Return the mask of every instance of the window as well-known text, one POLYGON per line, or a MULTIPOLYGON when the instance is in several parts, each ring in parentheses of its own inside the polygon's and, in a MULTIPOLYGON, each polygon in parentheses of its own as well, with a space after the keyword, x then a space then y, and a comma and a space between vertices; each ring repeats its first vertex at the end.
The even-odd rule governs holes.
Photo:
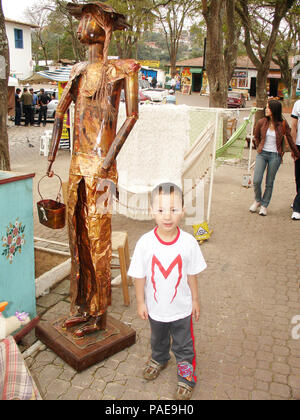
POLYGON ((22 49, 23 49, 23 30, 18 29, 14 29, 15 41, 15 48, 22 49))
POLYGON ((249 88, 248 83, 248 72, 244 71, 235 71, 231 80, 231 86, 234 88, 249 88))

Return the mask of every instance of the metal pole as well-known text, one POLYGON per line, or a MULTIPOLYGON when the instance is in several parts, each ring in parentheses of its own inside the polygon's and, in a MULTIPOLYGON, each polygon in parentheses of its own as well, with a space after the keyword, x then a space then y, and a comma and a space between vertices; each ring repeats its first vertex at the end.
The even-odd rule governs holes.
POLYGON ((210 182, 209 195, 208 199, 207 218, 207 223, 209 223, 211 207, 212 196, 213 184, 214 176, 215 164, 216 150, 217 138, 219 134, 219 116, 220 112, 221 111, 217 110, 216 115, 215 128, 214 139, 212 157, 211 169, 210 182))
POLYGON ((254 120, 254 116, 255 114, 250 115, 251 120, 250 137, 250 142, 249 151, 248 168, 248 175, 250 171, 251 162, 252 146, 253 138, 253 134, 254 120))

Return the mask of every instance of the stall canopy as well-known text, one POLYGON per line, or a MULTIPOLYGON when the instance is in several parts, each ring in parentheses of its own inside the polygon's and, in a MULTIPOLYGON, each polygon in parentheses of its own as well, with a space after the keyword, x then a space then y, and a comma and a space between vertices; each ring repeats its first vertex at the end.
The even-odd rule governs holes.
POLYGON ((23 85, 28 84, 33 84, 48 83, 49 81, 49 79, 37 73, 35 73, 30 77, 21 81, 22 86, 23 85))
POLYGON ((42 71, 38 72, 38 74, 48 79, 53 80, 59 82, 67 82, 69 79, 70 72, 72 68, 72 66, 64 66, 66 67, 62 67, 53 71, 42 71))

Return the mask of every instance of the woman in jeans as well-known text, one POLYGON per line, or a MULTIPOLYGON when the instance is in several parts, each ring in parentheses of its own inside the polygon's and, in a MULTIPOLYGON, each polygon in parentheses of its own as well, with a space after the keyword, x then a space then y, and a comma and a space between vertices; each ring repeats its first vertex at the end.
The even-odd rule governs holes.
POLYGON ((267 216, 267 208, 271 199, 275 177, 281 163, 283 154, 282 143, 285 134, 289 144, 295 156, 295 160, 300 158, 300 154, 292 138, 290 128, 287 122, 282 119, 282 106, 280 102, 276 100, 270 100, 265 109, 265 117, 259 120, 254 131, 254 140, 257 148, 257 152, 254 176, 253 182, 255 195, 255 200, 249 209, 253 213, 260 209, 259 214, 263 216, 267 216), (266 167, 267 169, 265 192, 264 190, 263 196, 261 186, 266 167))

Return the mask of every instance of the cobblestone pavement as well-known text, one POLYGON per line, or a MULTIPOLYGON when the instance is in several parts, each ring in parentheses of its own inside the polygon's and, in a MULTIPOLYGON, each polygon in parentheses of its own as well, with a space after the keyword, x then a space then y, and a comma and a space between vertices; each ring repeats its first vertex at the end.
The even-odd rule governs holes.
MULTIPOLYGON (((241 187, 242 177, 246 170, 247 149, 244 160, 238 165, 224 165, 218 168, 215 174, 210 227, 214 231, 212 237, 200 246, 209 266, 199 279, 201 310, 200 320, 194 326, 196 342, 198 382, 192 398, 196 400, 210 399, 300 399, 300 339, 292 338, 292 331, 299 332, 292 323, 292 318, 300 314, 299 272, 300 258, 299 246, 300 222, 291 220, 291 204, 295 191, 293 163, 289 156, 284 156, 284 162, 278 173, 267 218, 249 213, 248 209, 253 200, 253 190, 241 187)), ((108 312, 117 319, 130 324, 138 334, 136 344, 81 373, 76 372, 50 350, 45 348, 25 360, 36 380, 45 400, 87 399, 104 400, 166 400, 173 399, 176 386, 176 366, 173 354, 170 364, 154 382, 148 382, 142 378, 143 366, 149 356, 150 344, 150 333, 148 323, 137 318, 133 286, 130 290, 131 307, 124 307, 121 288, 113 288, 112 305, 108 312)), ((40 225, 37 221, 35 206, 37 199, 36 184, 46 169, 46 158, 38 154, 38 142, 43 129, 39 128, 11 127, 9 133, 12 169, 17 171, 36 172, 34 190, 35 236, 67 242, 66 229, 54 233, 40 225), (27 136, 34 147, 28 147, 27 136)), ((69 280, 65 279, 48 294, 37 300, 38 312, 43 319, 51 321, 68 312, 69 306, 68 294, 69 280)), ((113 230, 128 230, 131 254, 139 236, 153 227, 152 222, 133 221, 116 214, 113 218, 113 230)), ((67 180, 69 152, 60 150, 54 170, 67 180)), ((44 186, 46 196, 55 195, 57 186, 47 181, 44 186)), ((22 345, 34 342, 33 332, 27 336, 22 345)), ((191 225, 183 228, 191 232, 191 225)))

